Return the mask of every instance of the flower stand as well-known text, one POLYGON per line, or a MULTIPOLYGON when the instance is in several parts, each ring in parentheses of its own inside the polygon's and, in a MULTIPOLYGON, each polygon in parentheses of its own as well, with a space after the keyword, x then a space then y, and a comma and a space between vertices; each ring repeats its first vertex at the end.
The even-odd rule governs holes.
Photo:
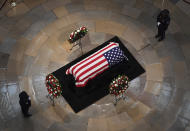
POLYGON ((112 80, 112 81, 109 86, 109 93, 114 96, 114 105, 116 106, 118 101, 122 99, 124 100, 127 99, 126 93, 126 89, 127 91, 129 81, 127 76, 123 75, 119 75, 119 76, 112 80))
POLYGON ((45 81, 48 92, 49 93, 45 96, 48 98, 49 98, 53 106, 55 105, 54 99, 59 97, 60 96, 62 92, 62 88, 60 84, 58 79, 52 74, 48 74, 46 77, 46 83, 45 81))
POLYGON ((86 35, 88 31, 86 27, 82 26, 84 27, 81 27, 77 30, 76 30, 70 34, 69 40, 68 41, 72 44, 73 44, 71 49, 70 50, 74 49, 72 48, 74 47, 78 45, 79 45, 80 48, 83 55, 82 47, 81 38, 82 38, 86 35))

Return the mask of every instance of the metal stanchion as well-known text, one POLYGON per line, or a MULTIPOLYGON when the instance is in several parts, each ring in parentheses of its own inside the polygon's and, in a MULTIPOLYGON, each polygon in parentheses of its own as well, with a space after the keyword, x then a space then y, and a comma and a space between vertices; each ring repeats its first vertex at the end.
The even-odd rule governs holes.
POLYGON ((54 97, 48 94, 45 96, 50 99, 50 103, 51 102, 54 107, 55 105, 54 97))
POLYGON ((70 50, 74 49, 72 48, 74 47, 78 45, 79 45, 79 46, 81 50, 82 56, 83 54, 82 45, 81 41, 81 37, 78 41, 79 42, 74 42, 74 43, 70 50))
POLYGON ((81 50, 82 56, 83 54, 82 45, 81 40, 80 38, 79 42, 79 46, 81 50))
POLYGON ((114 95, 114 106, 116 106, 118 101, 122 99, 125 100, 127 99, 126 92, 122 93, 119 95, 118 96, 114 95))

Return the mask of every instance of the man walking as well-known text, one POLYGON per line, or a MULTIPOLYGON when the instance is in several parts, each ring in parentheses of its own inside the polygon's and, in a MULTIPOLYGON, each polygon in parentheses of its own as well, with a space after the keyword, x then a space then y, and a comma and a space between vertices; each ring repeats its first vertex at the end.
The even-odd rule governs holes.
POLYGON ((170 23, 170 19, 169 12, 167 9, 165 9, 161 11, 157 17, 157 24, 158 32, 156 36, 154 37, 159 38, 158 41, 162 41, 165 37, 165 32, 167 29, 170 23))

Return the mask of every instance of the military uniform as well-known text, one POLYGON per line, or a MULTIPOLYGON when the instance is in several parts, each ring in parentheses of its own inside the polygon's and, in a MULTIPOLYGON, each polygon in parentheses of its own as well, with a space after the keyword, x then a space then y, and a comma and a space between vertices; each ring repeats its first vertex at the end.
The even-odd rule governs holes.
POLYGON ((30 105, 31 107, 31 102, 30 98, 26 92, 24 91, 22 91, 19 95, 20 101, 19 99, 19 103, 21 107, 22 112, 25 117, 28 117, 32 115, 28 113, 29 109, 30 105))
POLYGON ((161 11, 157 17, 157 24, 158 32, 156 36, 155 37, 160 39, 157 41, 160 41, 164 39, 165 37, 165 32, 167 29, 170 23, 170 19, 169 12, 167 9, 165 9, 161 11))

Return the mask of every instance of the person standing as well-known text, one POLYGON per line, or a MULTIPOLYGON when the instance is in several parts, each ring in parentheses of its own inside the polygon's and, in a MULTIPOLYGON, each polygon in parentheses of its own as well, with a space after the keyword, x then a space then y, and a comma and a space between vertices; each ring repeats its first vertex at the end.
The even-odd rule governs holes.
POLYGON ((29 95, 24 91, 22 91, 19 95, 20 101, 19 99, 19 103, 21 107, 22 112, 24 116, 25 117, 29 117, 33 115, 29 114, 29 112, 28 112, 31 105, 31 101, 29 95))
POLYGON ((159 38, 158 41, 162 41, 165 37, 165 32, 167 29, 170 23, 170 21, 169 10, 165 9, 163 10, 158 14, 157 19, 157 24, 158 32, 156 36, 154 37, 159 38))

